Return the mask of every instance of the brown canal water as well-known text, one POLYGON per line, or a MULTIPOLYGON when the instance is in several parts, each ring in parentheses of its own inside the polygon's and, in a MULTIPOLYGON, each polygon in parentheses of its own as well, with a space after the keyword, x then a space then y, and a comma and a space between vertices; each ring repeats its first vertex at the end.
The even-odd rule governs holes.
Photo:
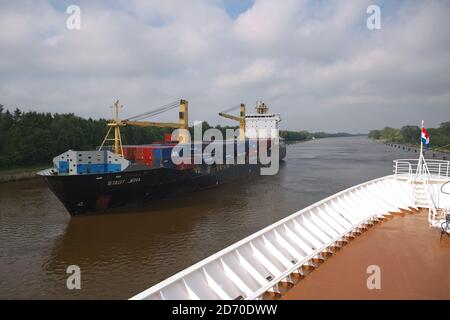
POLYGON ((356 184, 392 173, 392 160, 398 158, 415 158, 417 154, 393 148, 371 141, 365 137, 321 139, 287 145, 287 159, 281 166, 278 175, 253 178, 172 199, 156 201, 137 207, 117 210, 113 213, 71 217, 41 179, 36 179, 0 184, 0 299, 126 299, 202 259, 263 228, 325 197, 356 184), (66 270, 69 265, 78 265, 81 270, 81 290, 68 290, 66 286, 67 275, 66 270))

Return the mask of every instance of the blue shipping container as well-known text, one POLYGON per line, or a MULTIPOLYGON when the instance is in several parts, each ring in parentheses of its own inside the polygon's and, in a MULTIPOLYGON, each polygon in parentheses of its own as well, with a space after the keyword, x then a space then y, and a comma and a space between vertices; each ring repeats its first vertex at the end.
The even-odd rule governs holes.
POLYGON ((58 169, 59 173, 69 173, 69 161, 59 161, 59 167, 58 169))

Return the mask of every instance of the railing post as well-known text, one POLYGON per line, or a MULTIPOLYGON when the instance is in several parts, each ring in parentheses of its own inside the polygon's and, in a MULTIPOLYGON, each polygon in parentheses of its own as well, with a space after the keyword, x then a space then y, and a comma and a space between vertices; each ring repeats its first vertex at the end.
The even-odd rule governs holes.
POLYGON ((449 167, 450 161, 448 161, 447 164, 447 169, 446 176, 449 177, 449 167))
POLYGON ((395 175, 397 178, 397 174, 398 170, 397 172, 398 168, 397 170, 398 162, 397 161, 393 161, 395 162, 395 175))

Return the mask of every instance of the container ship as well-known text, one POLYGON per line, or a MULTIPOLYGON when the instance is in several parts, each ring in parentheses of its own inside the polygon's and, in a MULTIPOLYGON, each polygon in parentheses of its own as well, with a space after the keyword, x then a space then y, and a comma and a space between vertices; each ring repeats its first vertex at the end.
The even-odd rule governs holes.
POLYGON ((114 119, 108 122, 109 129, 100 147, 93 151, 81 151, 69 150, 53 159, 53 167, 39 172, 39 176, 43 177, 51 190, 62 203, 71 215, 75 215, 108 210, 112 208, 149 201, 204 189, 260 173, 261 168, 268 165, 259 160, 262 150, 267 157, 276 151, 278 155, 276 161, 282 161, 286 155, 286 146, 282 138, 272 138, 271 133, 278 133, 278 126, 281 119, 277 114, 269 113, 266 103, 257 102, 255 114, 246 114, 244 104, 239 105, 240 115, 236 116, 223 112, 218 115, 239 122, 239 136, 231 139, 191 142, 188 128, 188 101, 180 100, 157 109, 125 120, 119 120, 119 100, 114 103, 114 119), (156 143, 144 145, 122 145, 120 127, 131 125, 145 127, 165 127, 177 129, 177 134, 166 135, 164 143, 156 143), (175 123, 150 122, 141 120, 166 111, 179 107, 179 121, 175 123), (223 161, 212 161, 204 156, 204 150, 214 147, 213 155, 222 148, 221 156, 223 161), (176 156, 183 161, 175 161, 176 156))

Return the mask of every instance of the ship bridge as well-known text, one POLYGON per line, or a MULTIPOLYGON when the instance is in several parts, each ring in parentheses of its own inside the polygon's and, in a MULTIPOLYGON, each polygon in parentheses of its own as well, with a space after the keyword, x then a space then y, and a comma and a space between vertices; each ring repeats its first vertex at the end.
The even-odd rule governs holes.
POLYGON ((257 113, 253 114, 246 114, 245 117, 246 133, 245 131, 246 138, 250 139, 267 138, 271 138, 272 130, 279 131, 279 122, 281 122, 281 119, 279 115, 272 113, 268 113, 268 107, 265 103, 261 102, 257 102, 255 109, 257 113))

